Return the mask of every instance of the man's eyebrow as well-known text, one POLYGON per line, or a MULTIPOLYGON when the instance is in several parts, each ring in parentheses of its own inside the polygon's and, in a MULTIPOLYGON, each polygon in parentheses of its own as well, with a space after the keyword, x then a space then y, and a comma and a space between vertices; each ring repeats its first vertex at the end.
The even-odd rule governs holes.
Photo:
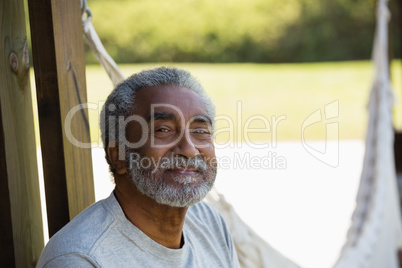
POLYGON ((152 121, 161 120, 169 120, 176 121, 176 117, 175 115, 171 113, 157 112, 158 113, 154 113, 148 117, 147 121, 148 123, 152 121))
POLYGON ((192 118, 192 122, 203 123, 208 123, 211 127, 212 125, 212 121, 208 116, 202 115, 197 115, 192 118))

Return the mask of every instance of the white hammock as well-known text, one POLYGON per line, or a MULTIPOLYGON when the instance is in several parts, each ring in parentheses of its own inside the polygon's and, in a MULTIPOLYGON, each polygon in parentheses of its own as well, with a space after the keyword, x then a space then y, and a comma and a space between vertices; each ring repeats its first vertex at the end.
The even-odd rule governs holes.
MULTIPOLYGON (((334 268, 398 268, 397 250, 402 247, 402 227, 395 173, 393 150, 392 105, 392 95, 388 64, 388 21, 390 16, 387 6, 387 0, 378 0, 377 9, 377 23, 372 57, 375 70, 375 75, 369 102, 369 122, 366 137, 366 148, 361 178, 351 225, 348 232, 347 239, 334 268)), ((243 222, 223 196, 214 189, 207 195, 206 200, 218 209, 227 222, 231 231, 241 266, 249 268, 258 267, 292 268, 298 266, 271 247, 243 222)), ((105 50, 91 22, 91 14, 86 5, 86 0, 82 0, 83 26, 85 38, 115 85, 122 81, 124 77, 113 60, 105 50), (89 17, 83 16, 85 11, 89 17)))
POLYGON ((394 134, 392 126, 392 108, 393 102, 391 86, 389 77, 388 48, 388 23, 390 16, 387 6, 387 0, 379 0, 377 6, 377 21, 372 58, 375 70, 375 75, 369 101, 369 119, 365 147, 366 148, 359 188, 356 200, 357 204, 352 217, 352 224, 348 232, 347 240, 334 267, 338 268, 345 267, 383 267, 398 268, 397 251, 402 245, 402 234, 399 203, 394 163, 393 146, 394 134))

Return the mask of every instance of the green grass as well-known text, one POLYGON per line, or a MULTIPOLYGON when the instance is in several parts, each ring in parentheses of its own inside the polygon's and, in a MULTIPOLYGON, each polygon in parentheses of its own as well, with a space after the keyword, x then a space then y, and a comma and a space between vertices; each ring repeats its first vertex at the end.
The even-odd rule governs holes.
MULTIPOLYGON (((120 65, 122 72, 127 76, 142 70, 162 65, 172 65, 187 69, 199 79, 216 105, 217 115, 225 115, 233 121, 234 135, 230 136, 229 131, 223 131, 215 137, 217 142, 221 143, 229 141, 244 142, 246 137, 238 134, 238 127, 243 130, 247 119, 251 120, 249 128, 263 128, 267 126, 259 119, 253 119, 255 115, 266 118, 270 124, 270 133, 266 130, 261 133, 252 133, 248 135, 248 140, 252 142, 270 141, 274 138, 272 117, 286 116, 286 119, 279 122, 276 128, 276 137, 277 141, 300 140, 302 133, 302 125, 305 119, 319 108, 323 112, 324 106, 335 101, 339 101, 339 116, 322 123, 313 124, 305 130, 305 137, 310 140, 325 139, 326 135, 326 123, 339 122, 339 139, 364 139, 367 121, 367 115, 366 108, 373 75, 372 67, 370 61, 355 61, 353 62, 340 62, 297 64, 158 64, 142 64, 120 65), (241 116, 237 115, 239 102, 241 102, 241 116)), ((113 88, 112 84, 104 70, 99 66, 87 66, 86 74, 87 78, 88 101, 98 104, 98 110, 89 110, 91 137, 94 142, 100 142, 98 123, 101 106, 113 88)), ((401 101, 401 76, 402 72, 400 63, 394 62, 392 66, 392 77, 399 102, 401 101)), ((395 122, 396 126, 402 129, 402 105, 398 103, 394 113, 396 117, 395 122)), ((226 120, 217 120, 217 129, 228 128, 230 123, 226 120)))

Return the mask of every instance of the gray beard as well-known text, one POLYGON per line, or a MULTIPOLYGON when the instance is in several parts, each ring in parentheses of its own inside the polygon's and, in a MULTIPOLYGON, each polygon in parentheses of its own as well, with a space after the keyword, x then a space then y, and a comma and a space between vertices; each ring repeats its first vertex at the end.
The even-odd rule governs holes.
MULTIPOLYGON (((161 164, 157 167, 143 168, 135 165, 131 166, 127 163, 127 168, 132 181, 140 192, 145 195, 156 201, 157 203, 174 207, 188 207, 201 201, 208 193, 212 188, 215 181, 217 171, 217 167, 212 165, 208 166, 205 162, 200 159, 195 160, 190 158, 189 160, 181 158, 180 161, 173 162, 173 165, 188 167, 201 167, 202 173, 201 172, 202 178, 199 178, 197 183, 197 178, 189 176, 177 176, 172 179, 176 182, 174 185, 163 178, 163 172, 171 166, 165 162, 161 164)), ((129 150, 126 154, 126 159, 130 159, 130 153, 129 150)))

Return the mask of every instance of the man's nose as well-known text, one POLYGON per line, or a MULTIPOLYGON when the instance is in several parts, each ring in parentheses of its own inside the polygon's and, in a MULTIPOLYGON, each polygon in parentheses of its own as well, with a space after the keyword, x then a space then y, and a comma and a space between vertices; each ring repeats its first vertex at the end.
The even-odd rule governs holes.
POLYGON ((188 130, 186 130, 183 134, 182 136, 175 145, 173 152, 176 155, 182 155, 186 157, 186 158, 190 158, 194 157, 199 154, 199 151, 191 140, 191 138, 188 130))

